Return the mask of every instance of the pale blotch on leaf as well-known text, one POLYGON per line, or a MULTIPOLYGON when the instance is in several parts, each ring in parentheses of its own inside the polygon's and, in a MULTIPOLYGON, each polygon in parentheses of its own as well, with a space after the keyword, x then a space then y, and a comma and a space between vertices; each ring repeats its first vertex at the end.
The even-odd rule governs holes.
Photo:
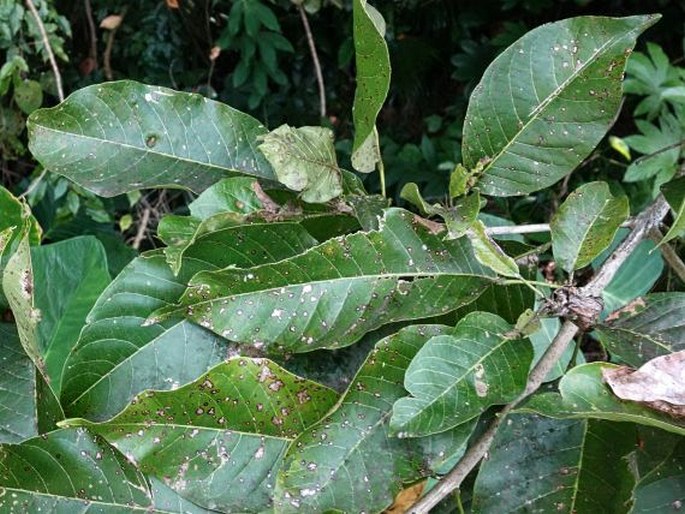
POLYGON ((319 203, 328 201, 342 194, 342 180, 335 153, 333 133, 328 128, 308 126, 295 128, 285 124, 258 139, 262 142, 257 146, 272 166, 279 181, 292 190, 300 191, 302 200, 311 203, 319 203))

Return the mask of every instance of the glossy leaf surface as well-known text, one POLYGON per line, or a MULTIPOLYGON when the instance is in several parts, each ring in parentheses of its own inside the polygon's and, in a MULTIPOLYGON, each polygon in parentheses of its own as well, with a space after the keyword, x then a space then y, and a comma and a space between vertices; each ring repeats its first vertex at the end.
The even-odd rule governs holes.
POLYGON ((335 410, 296 439, 287 452, 284 465, 279 477, 275 500, 275 506, 279 512, 325 512, 331 510, 347 512, 379 512, 389 506, 404 484, 413 482, 429 473, 422 463, 426 462, 437 471, 452 454, 458 459, 473 429, 473 424, 467 424, 447 432, 418 440, 399 439, 389 436, 389 423, 393 403, 407 393, 402 386, 405 370, 418 350, 431 337, 452 333, 453 328, 437 325, 414 325, 379 341, 362 366, 335 410))
POLYGON ((267 360, 238 357, 217 365, 192 383, 172 391, 147 391, 139 394, 123 412, 107 422, 96 424, 76 419, 68 420, 65 424, 86 426, 90 431, 101 435, 136 463, 144 473, 155 476, 183 497, 203 507, 224 512, 259 512, 269 506, 273 487, 283 454, 291 439, 321 418, 336 403, 337 395, 334 391, 291 374, 267 360), (196 455, 191 465, 187 459, 189 455, 196 455))
POLYGON ((352 165, 357 171, 368 173, 374 170, 377 162, 381 160, 378 133, 376 127, 376 119, 388 93, 390 82, 390 59, 387 45, 385 41, 385 22, 380 13, 365 0, 353 0, 353 23, 356 65, 356 77, 357 85, 353 108, 353 118, 355 129, 352 157, 352 165))
POLYGON ((445 241, 435 225, 400 209, 392 209, 387 212, 379 231, 361 232, 330 240, 299 255, 275 263, 244 269, 227 269, 215 272, 203 272, 194 276, 178 307, 173 306, 156 312, 148 321, 180 313, 228 339, 241 343, 269 346, 273 350, 304 352, 320 348, 336 348, 354 343, 367 332, 390 322, 432 316, 448 312, 470 301, 480 293, 479 289, 492 279, 492 273, 478 264, 466 240, 445 241))
POLYGON ((490 65, 471 97, 465 120, 462 149, 465 167, 473 169, 480 160, 485 164, 478 186, 483 194, 499 196, 523 195, 551 185, 572 171, 602 139, 620 107, 622 96, 621 82, 626 60, 639 34, 658 20, 658 16, 637 16, 625 18, 587 17, 569 19, 541 26, 529 32, 506 50, 490 65))
POLYGON ((527 339, 518 339, 512 335, 513 327, 498 316, 484 312, 475 312, 467 315, 457 324, 452 334, 438 336, 431 339, 419 350, 406 371, 404 385, 411 395, 396 402, 390 424, 393 433, 400 437, 418 437, 445 431, 479 415, 492 405, 504 404, 518 396, 524 389, 533 355, 532 347, 527 339))
POLYGON ((102 196, 115 196, 132 190, 165 186, 182 187, 199 192, 221 179, 231 175, 241 174, 274 180, 273 169, 255 147, 256 137, 268 132, 257 120, 226 105, 195 94, 174 91, 170 89, 145 85, 132 81, 117 81, 89 86, 74 93, 56 107, 34 111, 28 120, 29 146, 35 158, 47 168, 69 178, 83 187, 102 196))
POLYGON ((555 260, 569 273, 588 265, 603 251, 610 245, 621 224, 626 220, 629 214, 628 197, 613 197, 607 184, 602 182, 592 182, 583 185, 568 196, 551 221, 550 226, 555 260))

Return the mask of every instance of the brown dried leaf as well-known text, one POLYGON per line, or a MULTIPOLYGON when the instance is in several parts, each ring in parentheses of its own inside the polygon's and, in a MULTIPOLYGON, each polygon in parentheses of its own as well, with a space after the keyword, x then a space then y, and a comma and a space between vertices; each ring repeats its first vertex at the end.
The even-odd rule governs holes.
POLYGON ((166 4, 168 8, 173 9, 175 9, 179 8, 179 0, 166 0, 166 4))
POLYGON ((425 481, 414 484, 398 493, 393 504, 389 508, 384 511, 384 514, 403 514, 408 511, 411 506, 420 498, 426 483, 425 481))
POLYGON ((617 397, 626 400, 641 402, 656 410, 668 413, 678 417, 685 417, 685 351, 679 351, 650 360, 638 370, 625 367, 603 370, 603 377, 617 397))
POLYGON ((100 28, 107 30, 113 30, 118 28, 122 22, 123 16, 117 14, 113 14, 106 17, 100 22, 100 28))
POLYGON ((219 56, 221 52, 221 47, 217 46, 213 46, 210 50, 209 58, 211 61, 215 61, 219 56))

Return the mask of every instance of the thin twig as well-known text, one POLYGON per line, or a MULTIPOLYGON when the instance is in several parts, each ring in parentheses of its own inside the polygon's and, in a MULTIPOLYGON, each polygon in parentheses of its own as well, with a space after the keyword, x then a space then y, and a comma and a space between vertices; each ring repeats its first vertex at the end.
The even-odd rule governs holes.
POLYGON ((84 0, 85 12, 90 34, 90 49, 89 56, 93 61, 94 69, 98 69, 97 50, 97 33, 94 21, 93 19, 92 8, 90 0, 84 0))
POLYGON ((132 244, 132 247, 137 250, 139 249, 142 242, 145 236, 150 218, 151 211, 151 207, 147 207, 143 210, 141 219, 140 219, 137 232, 132 244))
POLYGON ((308 20, 307 15, 302 3, 298 3, 297 7, 299 11, 307 39, 315 70, 319 93, 320 105, 320 115, 322 118, 326 116, 326 102, 324 81, 316 47, 310 26, 308 20))
POLYGON ((113 48, 114 38, 117 31, 123 22, 126 12, 126 8, 123 8, 120 14, 121 19, 119 23, 109 31, 105 50, 103 56, 103 62, 104 74, 107 80, 113 80, 113 72, 111 66, 111 55, 113 48))
MULTIPOLYGON (((663 243, 659 248, 664 258, 673 272, 677 275, 682 282, 685 283, 685 265, 679 256, 671 246, 667 243, 663 243)), ((664 236, 662 232, 658 228, 654 227, 649 234, 650 238, 657 244, 663 240, 664 236)))
POLYGON ((26 191, 19 195, 19 198, 27 198, 38 186, 42 181, 47 173, 48 169, 44 167, 40 174, 29 186, 26 191))
POLYGON ((35 6, 31 0, 25 0, 25 3, 32 14, 35 20, 41 34, 43 44, 47 53, 55 78, 58 95, 60 101, 64 101, 64 93, 62 83, 61 75, 51 46, 49 40, 45 27, 35 6))
MULTIPOLYGON (((535 366, 529 375, 525 390, 517 399, 503 407, 487 429, 468 450, 451 471, 440 480, 436 486, 407 511, 412 514, 426 514, 443 499, 460 487, 463 480, 478 464, 490 449, 496 433, 507 414, 526 398, 535 392, 542 384, 552 368, 556 364, 579 329, 572 321, 565 321, 558 333, 541 359, 535 366)), ((653 228, 657 226, 668 211, 668 206, 661 195, 652 205, 635 218, 631 232, 605 262, 597 273, 581 291, 582 296, 589 298, 596 298, 616 274, 621 265, 653 228)))
MULTIPOLYGON (((550 224, 544 223, 538 224, 515 225, 507 226, 486 227, 485 231, 489 235, 502 235, 517 234, 536 233, 551 232, 550 224)), ((634 223, 632 220, 621 224, 621 227, 626 228, 630 228, 634 223)))

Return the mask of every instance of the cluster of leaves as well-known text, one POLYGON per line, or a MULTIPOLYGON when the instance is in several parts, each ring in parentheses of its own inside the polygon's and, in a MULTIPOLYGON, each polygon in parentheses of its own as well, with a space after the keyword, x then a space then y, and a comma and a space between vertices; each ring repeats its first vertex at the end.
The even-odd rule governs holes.
MULTIPOLYGON (((567 176, 598 145, 621 106, 623 68, 639 34, 657 20, 656 15, 624 18, 576 18, 541 27, 520 38, 493 62, 470 98, 463 134, 462 161, 450 176, 447 205, 428 203, 414 185, 403 193, 423 214, 389 206, 385 197, 367 194, 357 176, 339 167, 331 131, 325 128, 283 126, 271 131, 249 115, 198 95, 127 81, 88 86, 54 108, 36 110, 29 119, 30 151, 47 168, 106 198, 146 188, 177 187, 200 193, 184 216, 168 215, 157 232, 166 247, 139 255, 112 279, 102 243, 88 235, 40 246, 41 229, 27 206, 2 189, 0 199, 1 305, 14 320, 0 325, 4 357, 0 405, 0 511, 61 512, 94 509, 104 512, 382 512, 407 484, 442 476, 459 460, 497 410, 523 395, 532 371, 558 333, 561 296, 549 297, 549 287, 572 293, 578 271, 601 264, 629 214, 627 199, 612 194, 604 182, 587 183, 567 197, 551 221, 552 254, 563 273, 563 283, 541 283, 518 259, 545 251, 520 241, 499 245, 478 216, 489 198, 531 195, 567 176)), ((610 287, 613 312, 596 325, 597 336, 614 361, 589 363, 570 348, 547 377, 548 387, 530 397, 499 429, 488 459, 475 474, 469 502, 473 512, 514 512, 526 509, 555 512, 650 511, 682 505, 682 459, 685 454, 682 388, 665 392, 636 380, 683 363, 684 293, 620 294, 610 287), (625 392, 636 383, 650 395, 625 392), (616 363, 644 368, 635 373, 616 363)), ((359 172, 383 171, 376 119, 387 96, 390 68, 382 16, 363 0, 353 1, 358 90, 354 104, 355 136, 350 159, 359 172)), ((682 236, 682 200, 671 228, 682 236)), ((574 319, 576 305, 563 303, 563 315, 574 319)))

